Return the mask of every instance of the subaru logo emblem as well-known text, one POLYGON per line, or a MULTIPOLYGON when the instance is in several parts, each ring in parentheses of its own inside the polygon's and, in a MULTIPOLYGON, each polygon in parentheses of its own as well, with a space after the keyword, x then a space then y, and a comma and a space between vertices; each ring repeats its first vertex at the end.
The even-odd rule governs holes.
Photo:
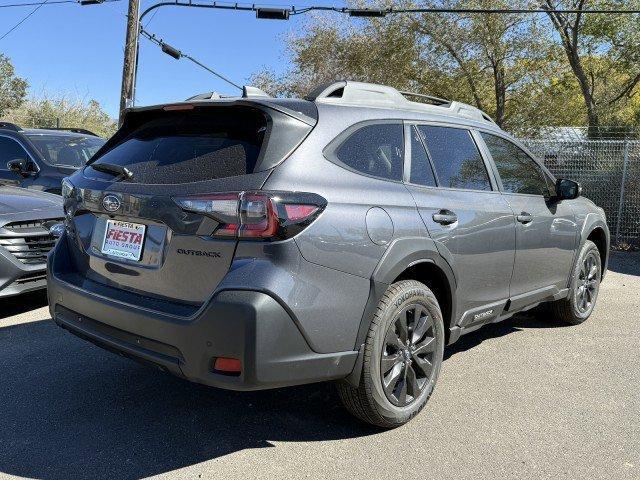
POLYGON ((121 200, 117 196, 112 194, 104 195, 102 202, 104 209, 110 212, 115 212, 120 209, 121 205, 121 200))
POLYGON ((61 237, 65 230, 65 225, 62 223, 57 223, 52 225, 49 229, 49 231, 50 235, 56 238, 57 238, 61 237))

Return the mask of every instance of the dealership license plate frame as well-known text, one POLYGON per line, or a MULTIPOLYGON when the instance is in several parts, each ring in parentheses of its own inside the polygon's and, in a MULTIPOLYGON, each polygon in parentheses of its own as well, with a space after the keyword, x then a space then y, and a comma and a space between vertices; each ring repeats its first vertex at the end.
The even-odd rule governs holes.
MULTIPOLYGON (((141 260, 146 236, 146 225, 122 220, 107 219, 103 239, 101 246, 101 253, 106 256, 123 260, 128 260, 138 262, 141 260), (114 227, 124 228, 126 231, 140 234, 142 239, 136 250, 129 251, 118 247, 118 245, 107 245, 107 238, 109 231, 114 227)), ((132 242, 123 242, 126 244, 132 242)))

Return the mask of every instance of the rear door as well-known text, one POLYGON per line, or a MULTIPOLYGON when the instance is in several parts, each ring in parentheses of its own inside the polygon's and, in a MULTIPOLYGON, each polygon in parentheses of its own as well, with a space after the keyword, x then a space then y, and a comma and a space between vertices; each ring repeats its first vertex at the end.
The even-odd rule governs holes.
POLYGON ((515 247, 515 229, 513 212, 497 188, 469 129, 450 126, 409 124, 411 167, 407 185, 415 199, 421 216, 431 237, 435 240, 440 254, 452 265, 457 281, 457 310, 461 318, 459 325, 467 327, 483 324, 500 314, 509 296, 509 284, 513 267, 515 247))
POLYGON ((505 137, 487 133, 480 134, 493 160, 505 196, 516 217, 516 256, 511 288, 511 294, 514 302, 529 303, 545 297, 566 287, 567 279, 571 267, 576 246, 577 228, 573 211, 567 201, 558 201, 553 198, 553 187, 547 179, 543 168, 520 147, 505 137))

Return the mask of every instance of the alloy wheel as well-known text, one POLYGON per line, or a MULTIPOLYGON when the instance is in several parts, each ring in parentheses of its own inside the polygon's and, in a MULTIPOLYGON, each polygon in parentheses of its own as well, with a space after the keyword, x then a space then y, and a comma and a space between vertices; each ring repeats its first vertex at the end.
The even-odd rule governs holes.
POLYGON ((429 383, 434 372, 435 353, 437 346, 432 318, 424 306, 414 304, 406 307, 400 312, 389 326, 385 336, 380 364, 380 371, 383 389, 388 400, 395 405, 403 407, 408 405, 417 399, 429 383))
POLYGON ((599 267, 597 258, 590 252, 584 259, 578 276, 575 295, 576 295, 576 307, 581 314, 587 313, 592 309, 597 297, 600 277, 599 267))

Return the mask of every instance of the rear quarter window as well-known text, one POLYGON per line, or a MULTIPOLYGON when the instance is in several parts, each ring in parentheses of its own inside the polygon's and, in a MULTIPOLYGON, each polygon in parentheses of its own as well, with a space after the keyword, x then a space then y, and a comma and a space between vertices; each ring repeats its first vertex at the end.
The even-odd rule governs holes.
POLYGON ((387 180, 401 181, 403 173, 404 153, 404 126, 400 123, 371 123, 359 126, 338 138, 328 152, 327 157, 335 163, 355 172, 387 180))

